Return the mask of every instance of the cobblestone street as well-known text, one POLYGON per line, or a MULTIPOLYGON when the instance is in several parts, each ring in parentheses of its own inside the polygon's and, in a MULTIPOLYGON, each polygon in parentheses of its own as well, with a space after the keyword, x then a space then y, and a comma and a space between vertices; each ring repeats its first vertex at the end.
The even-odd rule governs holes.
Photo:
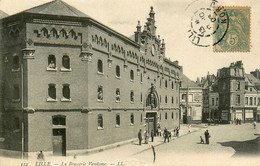
MULTIPOLYGON (((86 165, 101 165, 105 163, 108 165, 116 165, 125 164, 126 166, 131 165, 153 165, 154 156, 151 145, 155 146, 156 157, 154 165, 259 165, 260 163, 258 159, 260 151, 259 139, 260 129, 259 130, 260 124, 258 124, 257 129, 254 129, 252 124, 232 125, 227 125, 207 126, 204 124, 192 126, 192 130, 189 134, 187 125, 181 125, 180 135, 178 138, 174 137, 171 139, 169 143, 164 143, 162 137, 155 137, 155 141, 148 144, 143 144, 139 146, 137 141, 130 144, 88 155, 80 155, 75 158, 72 156, 56 158, 53 157, 49 158, 46 157, 46 161, 50 161, 52 163, 59 161, 65 162, 86 163, 86 165), (203 144, 200 143, 200 136, 204 137, 204 133, 207 128, 211 136, 209 145, 203 144)), ((6 159, 0 159, 5 163, 12 160, 12 162, 17 163, 22 162, 18 160, 4 158, 6 159)), ((29 166, 35 166, 35 161, 31 160, 29 166)))

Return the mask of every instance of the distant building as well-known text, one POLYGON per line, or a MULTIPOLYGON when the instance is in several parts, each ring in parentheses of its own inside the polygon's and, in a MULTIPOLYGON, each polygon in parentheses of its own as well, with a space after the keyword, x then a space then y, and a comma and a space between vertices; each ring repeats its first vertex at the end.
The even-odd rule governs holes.
POLYGON ((180 101, 181 117, 180 123, 189 123, 187 124, 194 123, 201 123, 202 121, 202 88, 197 85, 194 81, 192 81, 187 77, 183 74, 184 75, 181 75, 180 97, 180 101))
POLYGON ((201 87, 202 87, 203 95, 202 116, 202 122, 208 122, 208 120, 217 118, 218 110, 219 99, 217 83, 217 79, 215 75, 211 75, 208 73, 209 74, 205 77, 202 77, 200 81, 199 78, 196 83, 198 85, 201 87))
MULTIPOLYGON (((30 156, 41 150, 47 155, 68 155, 80 152, 85 152, 90 149, 105 145, 136 138, 139 130, 157 131, 157 127, 172 129, 179 126, 179 85, 182 68, 177 61, 173 62, 166 58, 165 48, 165 42, 156 35, 155 13, 152 7, 143 29, 138 22, 135 34, 129 38, 113 30, 60 0, 56 0, 2 19, 1 40, 1 77, 2 85, 1 118, 0 122, 3 127, 2 136, 5 141, 0 143, 3 147, 2 153, 30 156)), ((196 114, 196 118, 201 116, 196 114)))
MULTIPOLYGON (((3 64, 4 59, 3 59, 1 55, 0 57, 0 149, 2 148, 4 140, 3 133, 3 125, 1 125, 1 123, 2 119, 1 119, 3 112, 1 110, 3 110, 4 96, 4 86, 3 88, 4 82, 2 78, 3 78, 3 69, 4 69, 2 64, 3 64)), ((3 40, 3 33, 2 18, 4 18, 8 16, 9 15, 4 12, 0 10, 0 55, 4 54, 3 53, 2 51, 4 47, 4 42, 2 42, 3 40)))
MULTIPOLYGON (((256 78, 257 74, 245 74, 242 61, 237 61, 239 62, 231 63, 229 67, 225 67, 218 70, 217 78, 211 80, 208 74, 207 79, 203 78, 200 84, 201 87, 203 87, 203 119, 205 123, 210 119, 215 120, 219 120, 223 123, 233 123, 240 119, 243 123, 250 122, 255 120, 260 121, 260 79, 256 78)), ((258 73, 256 72, 250 72, 253 73, 258 73)))
POLYGON ((259 69, 256 69, 256 70, 249 73, 252 74, 255 78, 260 79, 260 70, 259 69))

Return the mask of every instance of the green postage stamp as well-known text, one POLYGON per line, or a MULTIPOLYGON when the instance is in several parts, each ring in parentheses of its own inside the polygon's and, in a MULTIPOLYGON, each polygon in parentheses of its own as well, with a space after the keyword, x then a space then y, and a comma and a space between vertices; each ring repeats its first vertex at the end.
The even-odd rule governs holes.
MULTIPOLYGON (((226 34, 222 40, 215 45, 213 47, 214 52, 250 52, 250 12, 251 8, 249 7, 241 7, 236 6, 232 7, 224 7, 227 12, 229 21, 228 25, 228 29, 226 32, 226 34)), ((213 43, 217 42, 215 40, 219 39, 223 34, 224 32, 225 34, 226 27, 223 26, 223 24, 217 24, 215 21, 214 26, 219 25, 218 29, 214 35, 213 42, 213 43)))

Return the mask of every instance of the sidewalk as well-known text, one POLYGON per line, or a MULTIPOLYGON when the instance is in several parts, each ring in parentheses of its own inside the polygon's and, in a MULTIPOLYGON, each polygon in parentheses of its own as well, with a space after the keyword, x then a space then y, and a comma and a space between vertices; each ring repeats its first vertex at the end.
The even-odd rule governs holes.
MULTIPOLYGON (((151 138, 149 138, 149 140, 148 144, 144 144, 144 139, 142 142, 143 144, 140 146, 137 138, 135 139, 125 141, 106 146, 96 148, 84 153, 79 154, 75 152, 76 156, 76 159, 80 161, 81 160, 83 161, 87 159, 89 161, 109 161, 114 160, 119 161, 119 159, 124 159, 146 151, 151 150, 152 146, 156 147, 166 143, 168 142, 164 143, 164 138, 161 136, 154 137, 154 142, 151 142, 151 138)), ((172 136, 170 140, 170 142, 180 138, 186 135, 200 130, 208 127, 207 125, 203 124, 196 125, 192 125, 190 133, 188 131, 188 125, 186 124, 181 124, 180 126, 179 137, 176 137, 172 136)), ((65 157, 49 156, 45 156, 46 160, 51 161, 60 161, 58 160, 64 161, 66 160, 71 161, 75 160, 75 157, 73 153, 71 153, 67 156, 65 157)), ((31 160, 37 160, 35 159, 28 159, 31 160)), ((173 136, 173 132, 171 129, 172 134, 173 136)))
MULTIPOLYGON (((117 160, 120 158, 126 158, 144 152, 148 150, 151 150, 152 146, 156 147, 161 145, 164 144, 168 144, 166 143, 168 142, 164 143, 164 138, 159 136, 156 137, 154 137, 154 142, 151 142, 151 138, 149 138, 149 140, 148 144, 144 144, 144 140, 142 141, 142 145, 140 146, 138 141, 137 139, 131 143, 130 144, 126 144, 122 146, 112 148, 112 149, 101 151, 103 152, 96 152, 98 153, 88 155, 88 154, 78 156, 78 159, 83 158, 81 159, 86 158, 92 160, 96 160, 100 159, 104 160, 108 159, 109 160, 115 158, 116 155, 117 160)), ((179 137, 171 137, 170 142, 180 138, 188 134, 195 132, 199 131, 208 127, 204 124, 192 125, 190 133, 188 131, 188 125, 186 124, 181 124, 180 126, 179 137)), ((172 131, 172 135, 173 135, 173 131, 171 130, 172 131)))

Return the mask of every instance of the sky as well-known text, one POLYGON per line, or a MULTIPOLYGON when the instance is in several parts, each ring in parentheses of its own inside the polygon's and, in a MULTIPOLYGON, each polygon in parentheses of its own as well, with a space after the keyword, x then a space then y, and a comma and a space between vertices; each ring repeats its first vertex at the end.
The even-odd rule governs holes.
MULTIPOLYGON (((127 0, 62 0, 107 26, 128 37, 132 35, 136 29, 137 21, 140 20, 142 26, 144 25, 148 16, 151 6, 154 7, 157 30, 156 32, 161 38, 165 40, 166 46, 166 57, 170 58, 173 61, 179 61, 179 65, 183 66, 183 73, 194 81, 198 77, 206 76, 207 73, 216 74, 218 68, 227 67, 233 62, 242 60, 244 65, 245 71, 248 73, 260 68, 260 0, 227 0, 218 0, 218 5, 227 6, 251 6, 251 11, 250 28, 251 32, 250 36, 251 42, 250 41, 251 48, 250 52, 233 52, 217 53, 213 52, 212 46, 206 47, 197 46, 190 42, 188 30, 190 29, 191 21, 196 11, 202 8, 208 7, 211 0, 127 0)), ((0 9, 10 15, 14 14, 33 7, 51 1, 49 0, 0 0, 0 9)), ((212 41, 208 41, 210 45, 212 45, 212 41)))

